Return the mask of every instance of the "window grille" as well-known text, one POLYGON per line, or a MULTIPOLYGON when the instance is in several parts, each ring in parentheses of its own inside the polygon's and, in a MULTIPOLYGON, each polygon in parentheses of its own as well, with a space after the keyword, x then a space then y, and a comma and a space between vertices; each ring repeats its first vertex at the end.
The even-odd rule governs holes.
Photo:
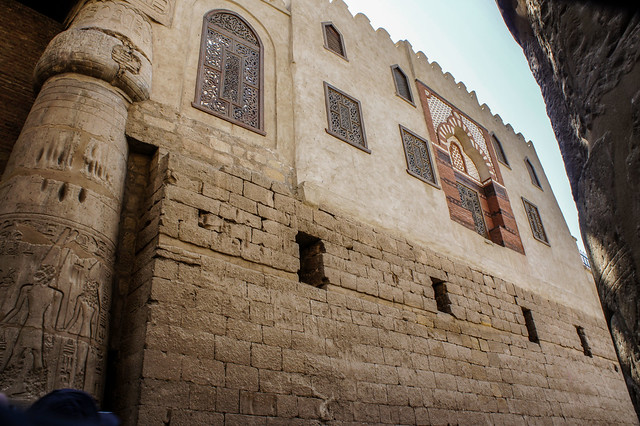
POLYGON ((327 132, 336 137, 348 143, 366 151, 371 152, 367 149, 366 140, 361 111, 360 102, 335 88, 325 82, 325 93, 328 122, 327 132))
POLYGON ((474 222, 476 232, 483 237, 487 237, 487 230, 484 219, 482 210, 477 192, 460 183, 457 183, 457 187, 459 192, 461 202, 461 206, 471 212, 474 222))
POLYGON ((541 185, 534 167, 528 158, 525 158, 525 164, 528 172, 530 176, 531 182, 537 187, 542 189, 541 185))
POLYGON ((324 23, 323 26, 325 43, 325 47, 330 50, 346 59, 346 53, 342 36, 335 26, 331 23, 324 23))
POLYGON ((244 127, 262 133, 263 126, 262 109, 262 45, 256 33, 244 19, 230 11, 212 11, 205 16, 200 57, 200 65, 194 107, 244 127))
POLYGON ((449 148, 451 160, 453 167, 465 173, 467 173, 466 165, 462 153, 461 148, 455 143, 451 142, 450 145, 450 150, 449 148))
POLYGON ((525 209, 534 238, 547 244, 549 243, 546 233, 539 214, 538 208, 527 200, 523 198, 525 209))
POLYGON ((396 88, 397 94, 401 97, 410 102, 413 103, 412 95, 409 82, 407 77, 403 71, 401 70, 399 66, 396 65, 392 67, 392 71, 396 88))
POLYGON ((414 176, 419 178, 427 182, 435 185, 436 181, 429 150, 429 143, 424 139, 416 135, 404 127, 400 126, 400 130, 408 168, 407 171, 414 176))
POLYGON ((501 143, 498 138, 494 135, 492 135, 492 140, 495 152, 496 152, 497 158, 500 162, 508 166, 509 166, 509 164, 504 151, 501 143))

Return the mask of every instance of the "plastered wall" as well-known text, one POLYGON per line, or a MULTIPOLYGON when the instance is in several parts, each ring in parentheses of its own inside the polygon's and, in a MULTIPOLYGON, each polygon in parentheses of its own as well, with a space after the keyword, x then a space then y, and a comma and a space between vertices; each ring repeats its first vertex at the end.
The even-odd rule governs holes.
POLYGON ((489 266, 501 276, 514 279, 526 288, 596 315, 601 314, 589 272, 582 267, 574 240, 569 232, 532 144, 491 113, 486 105, 480 106, 474 94, 448 74, 444 74, 437 63, 431 62, 421 53, 416 54, 407 42, 393 43, 384 29, 374 31, 364 14, 353 17, 343 2, 293 2, 292 9, 294 74, 296 90, 295 116, 296 120, 296 178, 309 203, 334 206, 372 224, 407 235, 451 255, 463 257, 477 265, 489 266), (504 180, 526 255, 522 255, 497 245, 452 221, 448 212, 445 195, 441 190, 409 176, 398 127, 398 123, 427 139, 429 134, 415 84, 417 78, 488 131, 495 133, 503 145, 510 167, 495 162, 504 180), (360 101, 370 154, 358 150, 325 132, 327 125, 323 80, 360 101), (537 205, 550 241, 548 246, 533 239, 521 197, 537 205), (331 21, 342 33, 347 55, 346 60, 323 47, 322 22, 331 21), (407 75, 413 90, 415 106, 397 96, 390 66, 398 64, 407 75), (542 184, 542 190, 532 184, 524 163, 526 157, 533 163, 542 184))

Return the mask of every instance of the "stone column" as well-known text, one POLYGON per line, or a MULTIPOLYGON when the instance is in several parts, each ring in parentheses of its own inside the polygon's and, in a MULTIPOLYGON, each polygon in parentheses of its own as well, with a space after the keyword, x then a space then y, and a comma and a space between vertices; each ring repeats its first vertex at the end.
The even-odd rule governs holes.
POLYGON ((86 1, 67 30, 53 39, 35 69, 35 79, 40 91, 12 153, 0 185, 0 390, 15 398, 29 400, 61 387, 84 389, 100 399, 102 392, 115 250, 128 154, 125 127, 129 104, 148 98, 151 80, 151 25, 146 17, 125 1, 86 1))

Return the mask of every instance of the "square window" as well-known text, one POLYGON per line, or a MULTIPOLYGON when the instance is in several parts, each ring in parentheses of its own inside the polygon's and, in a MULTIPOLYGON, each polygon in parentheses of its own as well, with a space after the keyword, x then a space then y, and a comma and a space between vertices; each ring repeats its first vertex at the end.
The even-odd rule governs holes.
POLYGON ((413 104, 413 100, 412 96, 411 89, 408 78, 406 75, 398 65, 394 65, 392 68, 392 72, 396 89, 396 93, 402 98, 409 102, 409 103, 413 104))
POLYGON ((413 176, 433 185, 437 185, 430 154, 428 142, 402 126, 400 126, 400 131, 405 153, 407 164, 407 172, 413 176))
POLYGON ((483 211, 480 202, 479 197, 477 192, 458 182, 457 183, 457 187, 460 197, 462 207, 471 212, 475 227, 476 232, 483 237, 488 237, 487 228, 484 219, 483 211))
POLYGON ((360 102, 325 82, 324 84, 328 124, 327 132, 332 135, 370 154, 370 150, 367 147, 364 127, 362 118, 360 102))
POLYGON ((537 207, 527 200, 523 198, 525 209, 529 222, 534 238, 548 245, 549 243, 544 227, 541 220, 539 212, 537 207))
POLYGON ((330 22, 326 22, 322 24, 323 26, 324 44, 325 48, 340 56, 346 60, 346 50, 344 44, 343 38, 341 34, 337 28, 330 22))

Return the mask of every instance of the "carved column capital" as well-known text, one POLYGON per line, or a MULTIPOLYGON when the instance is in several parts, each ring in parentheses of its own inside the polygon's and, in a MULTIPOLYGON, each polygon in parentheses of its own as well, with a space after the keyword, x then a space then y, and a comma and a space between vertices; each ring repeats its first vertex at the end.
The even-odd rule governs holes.
POLYGON ((37 64, 35 71, 36 88, 39 90, 46 81, 53 76, 68 72, 82 74, 102 80, 121 90, 130 102, 141 101, 149 98, 152 78, 152 28, 147 16, 129 3, 119 0, 94 0, 86 3, 72 21, 69 28, 54 38, 37 64))

